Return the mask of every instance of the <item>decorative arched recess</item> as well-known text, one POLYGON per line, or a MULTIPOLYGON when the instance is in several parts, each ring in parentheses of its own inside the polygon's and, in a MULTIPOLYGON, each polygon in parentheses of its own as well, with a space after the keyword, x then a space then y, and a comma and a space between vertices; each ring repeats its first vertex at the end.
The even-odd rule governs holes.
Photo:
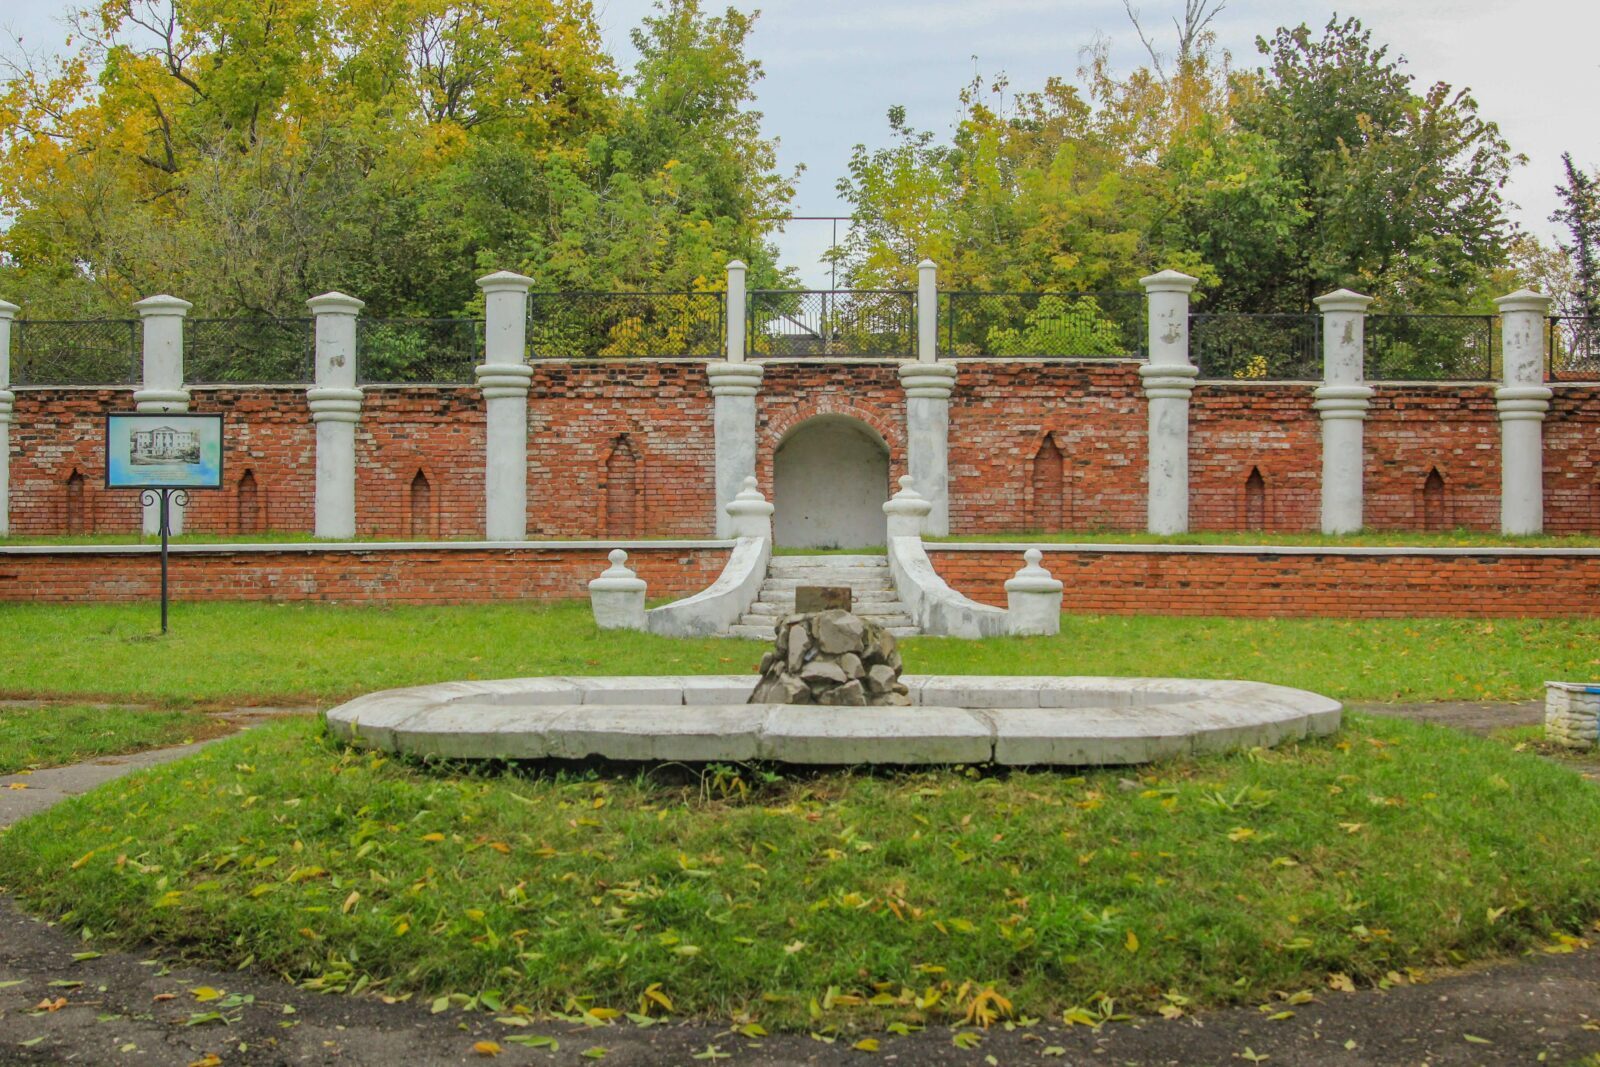
POLYGON ((630 433, 621 433, 613 441, 604 462, 601 528, 607 537, 627 539, 640 536, 643 531, 643 464, 630 433))
POLYGON ((80 468, 74 468, 65 481, 64 488, 65 532, 69 535, 79 535, 93 532, 92 518, 87 497, 86 480, 80 468))
POLYGON ((885 544, 886 519, 881 506, 888 500, 890 449, 882 434, 862 420, 839 414, 824 414, 793 425, 778 444, 773 454, 774 539, 778 545, 809 548, 865 547, 885 544))
POLYGON ((423 468, 417 467, 407 485, 405 514, 407 535, 413 540, 429 540, 438 538, 438 494, 432 480, 423 468))
POLYGON ((1425 480, 1420 494, 1421 506, 1421 527, 1427 531, 1442 531, 1450 528, 1449 503, 1447 496, 1445 479, 1436 465, 1430 471, 1425 480))
POLYGON ((1244 484, 1243 528, 1247 530, 1264 530, 1267 526, 1267 511, 1266 488, 1264 479, 1258 467, 1253 466, 1244 484))
POLYGON ((265 513, 265 496, 255 477, 253 469, 246 468, 237 480, 235 486, 235 532, 241 534, 257 533, 266 528, 265 513))
POLYGON ((1031 461, 1031 477, 1027 528, 1044 532, 1053 532, 1065 529, 1067 508, 1067 491, 1065 457, 1052 435, 1047 433, 1042 438, 1031 461))

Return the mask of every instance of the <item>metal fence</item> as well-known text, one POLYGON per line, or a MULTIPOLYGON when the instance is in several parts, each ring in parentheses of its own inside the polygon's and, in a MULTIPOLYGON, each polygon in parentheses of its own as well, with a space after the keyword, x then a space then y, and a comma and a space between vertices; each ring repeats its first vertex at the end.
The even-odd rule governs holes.
POLYGON ((1217 380, 1264 381, 1317 380, 1323 376, 1321 315, 1305 313, 1193 313, 1190 317, 1190 352, 1201 378, 1217 380))
POLYGON ((1494 379, 1499 362, 1498 325, 1495 315, 1388 314, 1366 316, 1366 378, 1381 381, 1486 381, 1494 379))
POLYGON ((1553 316, 1548 321, 1547 347, 1548 359, 1548 379, 1554 381, 1566 380, 1589 381, 1600 380, 1600 319, 1572 316, 1553 316))
POLYGON ((1146 301, 1143 292, 1120 291, 1071 293, 946 291, 939 294, 939 353, 954 356, 1041 357, 1138 357, 1144 355, 1146 336, 1146 301))
POLYGON ((846 356, 905 358, 916 355, 916 305, 914 292, 899 290, 804 291, 796 290, 756 290, 749 293, 747 351, 752 356, 789 357, 846 356))
POLYGON ((99 320, 65 321, 18 320, 12 325, 11 380, 13 384, 27 386, 95 386, 136 384, 142 379, 141 359, 137 339, 138 320, 99 320))
POLYGON ((303 384, 314 380, 314 336, 312 318, 231 318, 227 319, 187 319, 184 325, 184 353, 183 376, 186 383, 194 385, 242 384, 303 384))
POLYGON ((529 353, 536 358, 611 358, 683 356, 719 359, 725 347, 725 294, 717 292, 549 292, 529 294, 529 353))
POLYGON ((474 382, 474 367, 482 360, 484 320, 437 318, 386 319, 362 317, 357 320, 357 370, 359 382, 365 384, 470 384, 474 382))

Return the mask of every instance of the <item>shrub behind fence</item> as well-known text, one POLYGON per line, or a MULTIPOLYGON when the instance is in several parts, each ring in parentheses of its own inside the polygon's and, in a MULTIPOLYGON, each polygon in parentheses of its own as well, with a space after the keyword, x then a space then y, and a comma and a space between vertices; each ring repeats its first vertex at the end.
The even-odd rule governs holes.
POLYGON ((382 319, 363 316, 357 320, 357 373, 359 382, 365 384, 430 384, 461 385, 474 383, 474 367, 482 360, 484 323, 474 319, 382 319))
POLYGON ((1314 314, 1193 313, 1190 317, 1190 353, 1201 378, 1217 380, 1264 381, 1320 380, 1323 374, 1321 316, 1314 314))
POLYGON ((11 382, 23 386, 118 386, 138 383, 142 376, 137 320, 92 320, 78 321, 18 320, 12 325, 11 382))
POLYGON ((1600 319, 1572 316, 1555 316, 1548 320, 1547 350, 1549 363, 1548 379, 1553 380, 1568 380, 1589 381, 1600 380, 1600 319))
POLYGON ((238 318, 230 319, 188 319, 184 326, 184 382, 194 385, 249 384, 305 384, 314 379, 314 337, 312 318, 238 318))
POLYGON ((529 294, 528 352, 536 358, 720 357, 725 346, 724 294, 716 292, 651 292, 621 293, 550 292, 529 294))
POLYGON ((907 358, 916 355, 916 305, 914 292, 897 290, 808 291, 796 290, 754 290, 749 295, 747 347, 750 356, 789 357, 845 356, 907 358))
POLYGON ((1121 291, 1072 293, 945 291, 939 295, 939 351, 941 355, 1052 358, 1141 357, 1146 347, 1145 298, 1142 292, 1121 291))
POLYGON ((1499 331, 1495 315, 1431 315, 1387 314, 1367 316, 1365 323, 1366 349, 1366 378, 1381 381, 1488 381, 1494 378, 1499 367, 1499 331))

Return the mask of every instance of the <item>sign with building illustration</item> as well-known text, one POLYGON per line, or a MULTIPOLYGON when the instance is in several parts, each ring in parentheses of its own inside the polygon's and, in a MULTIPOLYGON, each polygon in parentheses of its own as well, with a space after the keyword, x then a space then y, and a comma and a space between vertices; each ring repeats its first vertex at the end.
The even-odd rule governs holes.
POLYGON ((106 438, 106 488, 217 488, 221 486, 222 462, 222 418, 221 414, 134 413, 108 415, 106 438))

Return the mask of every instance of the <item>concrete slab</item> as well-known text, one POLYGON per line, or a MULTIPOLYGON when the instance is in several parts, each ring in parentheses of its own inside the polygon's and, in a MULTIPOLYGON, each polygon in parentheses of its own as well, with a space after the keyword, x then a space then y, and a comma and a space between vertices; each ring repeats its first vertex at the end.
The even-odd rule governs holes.
POLYGON ((765 716, 765 705, 712 705, 689 708, 680 707, 588 705, 564 710, 548 738, 550 757, 578 759, 592 756, 619 761, 748 761, 758 758, 758 739, 765 716))
POLYGON ((993 752, 989 724, 965 709, 937 707, 889 707, 859 708, 782 705, 769 705, 761 741, 761 758, 788 763, 819 765, 985 763, 993 752))

